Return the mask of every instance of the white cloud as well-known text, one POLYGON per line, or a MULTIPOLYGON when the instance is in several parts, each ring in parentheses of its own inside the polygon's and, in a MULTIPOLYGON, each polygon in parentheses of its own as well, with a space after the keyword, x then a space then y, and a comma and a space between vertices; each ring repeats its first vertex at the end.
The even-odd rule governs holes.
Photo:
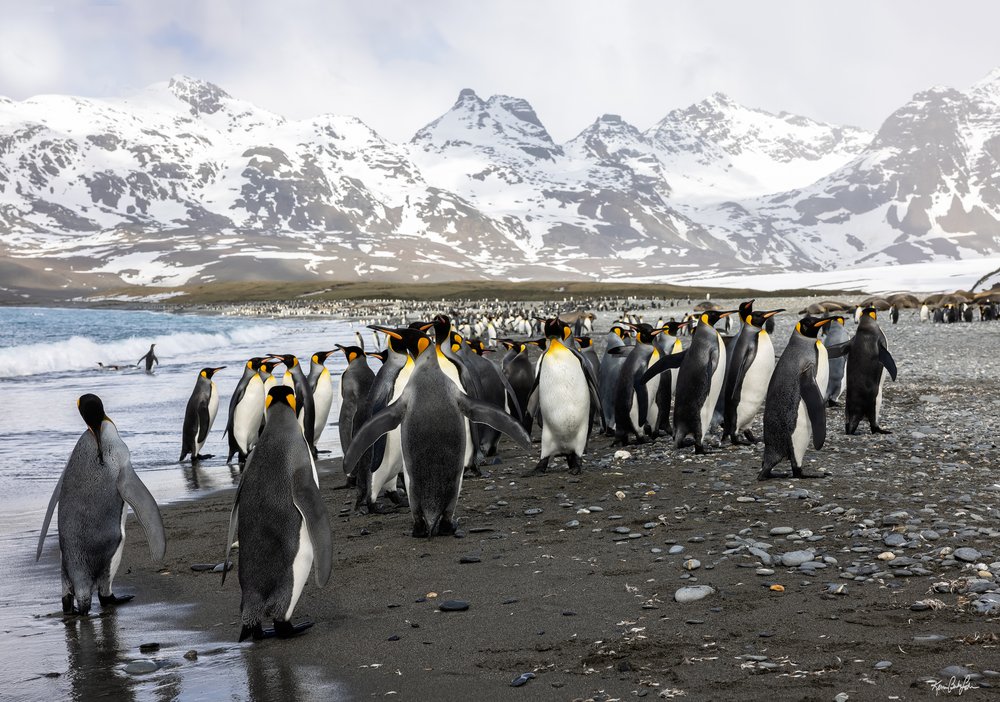
POLYGON ((1000 51, 992 35, 1000 15, 1000 6, 987 2, 967 2, 946 8, 937 2, 878 3, 856 0, 820 4, 795 1, 684 3, 661 0, 503 0, 485 1, 431 0, 337 1, 201 0, 150 3, 139 0, 66 0, 54 6, 0 0, 0 94, 20 99, 41 92, 118 96, 181 72, 216 82, 230 93, 294 118, 326 112, 353 113, 390 138, 403 139, 448 108, 461 88, 471 87, 484 96, 499 91, 528 99, 557 140, 569 139, 601 113, 615 112, 644 129, 669 112, 720 90, 751 106, 796 112, 831 122, 856 124, 873 129, 914 92, 939 83, 965 88, 1000 62, 1000 51))

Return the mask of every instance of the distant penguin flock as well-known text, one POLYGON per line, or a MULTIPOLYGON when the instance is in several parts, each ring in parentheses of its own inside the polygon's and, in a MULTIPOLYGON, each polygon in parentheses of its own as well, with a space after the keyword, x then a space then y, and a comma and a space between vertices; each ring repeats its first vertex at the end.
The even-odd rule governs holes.
MULTIPOLYGON (((627 312, 610 326, 600 358, 592 338, 594 314, 484 316, 481 324, 455 323, 444 313, 422 321, 367 325, 386 348, 367 353, 360 333, 356 343, 311 353, 308 375, 294 354, 270 354, 248 358, 230 400, 225 431, 229 461, 236 459, 241 469, 224 550, 223 583, 234 544, 239 544, 238 579, 242 595, 240 640, 295 636, 312 625, 291 619, 310 572, 320 588, 331 578, 333 555, 329 517, 319 489, 316 446, 336 405, 344 469, 359 514, 409 508, 414 538, 455 534, 463 480, 494 461, 502 434, 530 453, 533 428, 541 436, 537 462, 527 476, 544 476, 561 457, 572 475, 581 474, 594 431, 613 437, 614 446, 655 441, 664 433, 674 448, 709 453, 708 438, 721 430, 721 441, 752 446, 759 441, 750 428, 763 411, 763 455, 758 480, 772 479, 775 468, 787 459, 792 477, 802 477, 807 448, 822 449, 827 432, 827 412, 844 397, 845 432, 853 435, 864 420, 873 433, 890 433, 880 423, 884 382, 896 379, 897 368, 873 306, 858 307, 856 334, 848 335, 844 313, 801 316, 778 359, 771 338, 778 309, 757 311, 751 299, 733 310, 706 309, 684 317, 650 324, 627 312), (336 353, 344 353, 346 366, 336 383, 324 363, 336 353), (722 335, 715 326, 732 316, 732 335, 722 335), (368 365, 371 357, 381 360, 377 373, 368 365), (271 372, 280 364, 286 372, 276 378, 271 372)), ((86 393, 77 402, 85 428, 57 484, 46 513, 36 555, 40 557, 47 529, 58 502, 64 612, 86 614, 96 587, 102 607, 124 602, 111 591, 123 550, 126 504, 134 508, 155 560, 164 556, 166 539, 156 503, 132 468, 129 452, 98 396, 86 393)), ((180 460, 200 461, 220 403, 214 377, 224 366, 200 369, 183 418, 180 460)))

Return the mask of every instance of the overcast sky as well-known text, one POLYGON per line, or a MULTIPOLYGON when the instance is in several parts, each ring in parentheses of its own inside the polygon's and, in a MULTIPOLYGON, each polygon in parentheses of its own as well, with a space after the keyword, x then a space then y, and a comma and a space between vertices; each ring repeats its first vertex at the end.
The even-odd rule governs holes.
POLYGON ((749 106, 798 113, 825 121, 877 129, 884 118, 917 91, 937 84, 965 88, 1000 64, 1000 3, 919 1, 796 1, 563 0, 67 0, 0 0, 0 94, 19 100, 42 92, 119 97, 180 72, 215 82, 230 93, 292 118, 331 112, 356 115, 388 138, 402 140, 449 108, 462 88, 470 87, 484 97, 497 92, 527 98, 557 142, 569 139, 602 113, 617 113, 644 130, 669 112, 720 91, 749 106))

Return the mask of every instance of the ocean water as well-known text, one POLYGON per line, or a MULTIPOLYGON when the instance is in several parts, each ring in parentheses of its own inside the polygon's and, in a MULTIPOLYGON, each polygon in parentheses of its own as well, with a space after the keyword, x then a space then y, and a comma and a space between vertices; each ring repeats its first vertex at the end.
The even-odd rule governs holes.
MULTIPOLYGON (((0 699, 232 699, 253 699, 239 654, 218 656, 181 677, 177 671, 164 671, 142 678, 123 673, 125 650, 134 654, 146 631, 156 631, 158 636, 212 643, 200 632, 169 632, 171 618, 165 609, 147 606, 119 608, 113 616, 90 615, 65 624, 59 612, 58 540, 51 527, 41 562, 35 563, 35 549, 45 507, 76 441, 86 428, 75 404, 80 394, 97 393, 129 448, 135 469, 160 505, 198 497, 236 483, 239 469, 225 464, 228 442, 223 436, 229 401, 248 357, 291 352, 307 362, 313 352, 355 342, 351 323, 329 319, 257 319, 134 311, 32 308, 0 308, 0 393, 4 408, 0 425, 0 620, 3 624, 0 640, 0 699), (220 393, 219 412, 203 452, 216 455, 195 467, 178 461, 183 413, 201 367, 227 366, 214 376, 220 393), (154 342, 160 363, 151 375, 133 365, 154 342), (130 366, 123 370, 100 370, 97 362, 130 366)), ((340 455, 337 427, 329 423, 317 447, 340 455)), ((339 352, 325 364, 336 377, 346 365, 339 352)), ((288 675, 312 675, 309 671, 291 671, 288 675)), ((336 422, 336 400, 329 421, 336 422)))

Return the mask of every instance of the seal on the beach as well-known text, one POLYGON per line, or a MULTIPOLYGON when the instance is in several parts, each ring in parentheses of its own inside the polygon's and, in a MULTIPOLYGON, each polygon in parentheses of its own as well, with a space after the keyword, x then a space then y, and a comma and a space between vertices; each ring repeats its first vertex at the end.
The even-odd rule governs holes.
POLYGON ((264 386, 259 373, 263 358, 255 357, 248 360, 245 365, 243 374, 230 400, 226 432, 229 443, 229 453, 227 457, 227 463, 237 454, 240 465, 244 463, 257 438, 264 408, 264 386))
POLYGON ((763 427, 764 454, 762 467, 757 479, 765 480, 771 477, 771 470, 786 457, 791 463, 793 477, 802 477, 802 459, 811 437, 816 450, 822 448, 826 432, 826 410, 821 388, 826 386, 829 376, 828 353, 822 342, 816 338, 820 328, 830 322, 830 318, 820 319, 807 315, 798 322, 775 368, 766 394, 763 427))
POLYGON ((313 395, 314 411, 314 422, 313 439, 314 443, 318 442, 327 423, 332 405, 334 389, 329 371, 324 365, 327 359, 335 350, 328 351, 318 351, 312 354, 311 359, 310 371, 307 380, 313 395))
POLYGON ((605 353, 600 365, 598 376, 599 393, 606 431, 610 433, 615 429, 615 393, 621 368, 625 361, 627 355, 618 355, 611 353, 611 349, 628 345, 631 332, 621 323, 616 323, 611 328, 606 337, 605 353))
POLYGON ((876 310, 871 306, 864 310, 855 335, 845 346, 848 350, 846 375, 845 430, 847 434, 855 434, 861 419, 867 419, 872 433, 892 433, 878 425, 882 404, 882 390, 886 375, 896 380, 897 368, 894 360, 887 347, 886 337, 876 321, 876 310))
POLYGON ((102 607, 129 601, 133 596, 117 597, 112 592, 113 580, 121 562, 125 539, 126 503, 131 506, 142 526, 154 560, 161 560, 165 552, 165 536, 159 511, 155 501, 132 467, 129 450, 120 437, 115 424, 106 416, 102 401, 95 394, 85 394, 78 399, 78 409, 88 428, 78 441, 55 488, 46 512, 37 546, 36 562, 40 557, 54 508, 59 504, 58 526, 61 556, 63 613, 89 613, 95 584, 102 607))
POLYGON ((231 513, 222 580, 224 584, 234 537, 239 539, 238 576, 242 595, 240 608, 242 625, 239 641, 277 636, 285 639, 313 626, 311 621, 293 625, 290 620, 314 562, 316 584, 322 588, 329 579, 332 568, 332 539, 326 508, 319 491, 317 474, 312 452, 299 426, 295 411, 296 399, 290 386, 275 386, 266 397, 267 423, 240 479, 231 513), (272 618, 275 628, 266 631, 261 623, 272 618))
POLYGON ((576 346, 570 325, 557 317, 544 320, 544 332, 547 342, 537 367, 535 382, 529 406, 537 405, 541 419, 541 458, 529 475, 543 475, 552 456, 566 455, 570 474, 579 474, 582 469, 581 461, 590 435, 592 411, 600 412, 600 400, 593 368, 576 346))
POLYGON ((620 370, 614 396, 615 410, 615 445, 627 445, 629 433, 634 433, 640 443, 647 435, 655 439, 659 424, 659 407, 656 402, 660 380, 660 374, 653 375, 647 382, 640 382, 646 371, 661 359, 661 350, 654 345, 655 337, 664 331, 645 323, 631 325, 636 332, 636 343, 632 346, 620 346, 608 351, 612 356, 626 354, 626 359, 620 370))
MULTIPOLYGON (((400 431, 397 427, 375 442, 370 463, 363 460, 354 468, 357 490, 356 509, 376 511, 378 498, 385 491, 396 504, 400 502, 396 486, 398 477, 403 470, 400 431)), ((371 329, 386 334, 388 343, 387 355, 371 386, 367 401, 371 415, 379 412, 400 395, 413 369, 413 363, 407 352, 406 345, 401 334, 389 328, 372 325, 371 329)))
MULTIPOLYGON (((829 379, 825 391, 826 402, 828 407, 837 406, 838 401, 844 390, 846 365, 846 355, 839 355, 829 354, 829 379)), ((845 326, 845 317, 841 315, 833 315, 830 322, 823 328, 823 341, 828 351, 851 340, 845 326)))
POLYGON ((150 347, 149 351, 137 361, 135 365, 137 366, 144 362, 145 362, 145 371, 148 373, 152 373, 153 364, 160 364, 154 352, 155 344, 154 342, 150 347))
POLYGON ((368 364, 364 350, 359 346, 344 346, 337 343, 336 348, 344 353, 347 361, 347 367, 341 375, 339 387, 340 396, 339 433, 341 448, 346 452, 350 446, 355 433, 370 413, 367 405, 369 393, 376 376, 368 364))
POLYGON ((414 523, 412 535, 418 537, 455 533, 456 525, 454 515, 461 488, 470 421, 486 424, 510 436, 526 450, 530 449, 530 439, 522 427, 509 415, 496 407, 470 397, 454 382, 449 382, 441 367, 449 361, 440 359, 436 347, 426 335, 416 329, 398 329, 414 362, 413 372, 398 399, 371 417, 356 434, 344 458, 345 470, 350 471, 361 457, 378 438, 399 426, 406 487, 414 523))
POLYGON ((727 351, 728 360, 723 395, 724 420, 722 439, 730 438, 732 444, 757 443, 749 427, 759 410, 763 406, 770 379, 775 366, 775 354, 770 336, 763 328, 766 321, 782 310, 775 310, 764 312, 749 310, 743 317, 743 325, 731 349, 727 351))
POLYGON ((315 422, 315 407, 311 389, 297 357, 291 354, 271 354, 271 358, 278 359, 287 368, 283 377, 283 386, 292 387, 295 395, 296 415, 300 426, 314 457, 316 453, 314 436, 315 422))
POLYGON ((186 407, 182 430, 182 446, 179 461, 183 461, 187 455, 191 455, 193 461, 211 458, 212 454, 202 456, 201 452, 217 414, 219 401, 219 395, 216 385, 212 379, 213 375, 224 367, 213 368, 207 367, 200 371, 193 390, 186 407))

